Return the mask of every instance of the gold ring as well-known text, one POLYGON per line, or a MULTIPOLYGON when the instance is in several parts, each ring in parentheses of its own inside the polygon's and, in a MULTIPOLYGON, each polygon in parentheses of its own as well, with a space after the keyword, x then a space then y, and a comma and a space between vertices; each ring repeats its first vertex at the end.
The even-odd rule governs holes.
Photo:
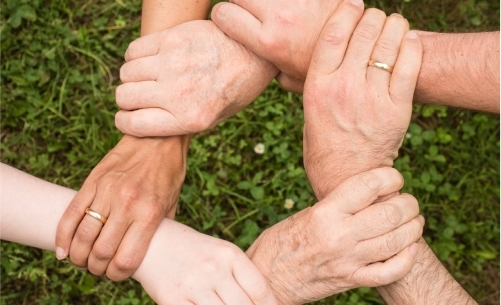
POLYGON ((385 63, 374 60, 370 60, 368 64, 368 66, 372 66, 388 72, 391 73, 393 72, 394 67, 389 65, 385 63))
POLYGON ((102 223, 105 224, 107 220, 108 219, 97 212, 94 211, 89 208, 86 208, 85 213, 94 218, 98 220, 102 223))

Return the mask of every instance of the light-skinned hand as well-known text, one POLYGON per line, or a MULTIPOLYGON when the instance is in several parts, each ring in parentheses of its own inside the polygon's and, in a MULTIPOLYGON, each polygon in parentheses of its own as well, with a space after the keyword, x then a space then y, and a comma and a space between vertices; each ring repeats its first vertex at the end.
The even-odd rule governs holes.
POLYGON ((339 5, 340 0, 278 0, 274 1, 260 0, 230 0, 230 3, 222 2, 215 5, 211 14, 212 20, 231 38, 241 43, 256 54, 272 63, 281 71, 276 78, 284 88, 290 91, 302 93, 304 82, 317 40, 325 23, 339 5))
POLYGON ((120 70, 120 76, 123 84, 116 89, 116 101, 121 110, 116 114, 115 123, 118 129, 127 134, 140 137, 149 136, 168 136, 190 134, 200 132, 216 126, 220 122, 236 113, 254 100, 265 88, 277 73, 276 68, 224 34, 212 21, 191 21, 161 32, 154 33, 137 39, 129 45, 125 57, 127 61, 120 70))
POLYGON ((422 234, 425 219, 419 214, 419 207, 415 198, 407 194, 399 195, 388 200, 372 204, 378 197, 398 192, 403 185, 403 177, 393 168, 380 168, 356 175, 344 181, 324 199, 312 207, 304 210, 263 232, 248 250, 247 254, 266 277, 281 304, 301 304, 319 299, 354 288, 362 286, 374 287, 389 284, 405 276, 414 265, 417 248, 416 242, 422 234))
POLYGON ((202 234, 186 226, 166 218, 157 230, 146 255, 141 265, 133 277, 140 282, 147 293, 160 305, 181 305, 186 304, 209 305, 220 305, 224 304, 233 305, 272 305, 277 303, 272 291, 266 280, 249 258, 236 246, 228 242, 202 234))
POLYGON ((137 268, 145 255, 149 243, 158 226, 166 216, 174 218, 178 197, 185 175, 188 138, 136 138, 125 136, 101 161, 92 171, 77 194, 66 209, 58 225, 56 236, 56 256, 61 259, 69 255, 72 262, 79 268, 87 268, 92 274, 99 275, 106 274, 109 279, 116 281, 127 279, 137 268), (106 224, 84 213, 87 207, 107 218, 106 224))
POLYGON ((408 21, 396 13, 388 17, 382 11, 375 9, 367 9, 364 14, 362 0, 357 6, 351 1, 344 1, 325 26, 317 44, 311 63, 306 81, 303 101, 305 118, 304 137, 304 160, 306 172, 317 197, 321 199, 339 183, 354 174, 374 168, 386 166, 392 166, 409 124, 412 112, 412 102, 422 57, 422 46, 416 33, 409 31, 408 21), (367 65, 371 58, 395 67, 392 73, 367 65))

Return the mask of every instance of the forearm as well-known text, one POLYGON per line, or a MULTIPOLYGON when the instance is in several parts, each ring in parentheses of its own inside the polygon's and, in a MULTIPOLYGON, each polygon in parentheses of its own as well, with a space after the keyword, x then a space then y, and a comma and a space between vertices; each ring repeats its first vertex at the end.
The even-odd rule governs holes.
MULTIPOLYGON (((143 3, 141 27, 141 36, 170 28, 187 21, 199 19, 205 19, 210 2, 206 0, 188 0, 184 1, 176 0, 144 0, 143 3)), ((128 135, 124 135, 120 142, 121 145, 130 145, 138 147, 144 145, 149 145, 157 147, 160 153, 167 153, 181 150, 182 158, 186 157, 188 149, 190 136, 188 135, 176 137, 138 138, 128 135)), ((175 214, 176 206, 173 206, 169 212, 168 217, 173 218, 175 214)), ((164 165, 170 167, 177 167, 177 163, 170 165, 164 165)), ((172 158, 173 162, 178 162, 179 158, 172 158)), ((172 204, 177 206, 177 200, 172 204)))
POLYGON ((415 101, 419 102, 436 104, 499 113, 500 85, 499 73, 500 65, 499 59, 500 39, 499 32, 477 33, 446 33, 418 32, 422 41, 424 49, 423 60, 415 94, 415 101))
POLYGON ((142 9, 141 36, 167 29, 188 21, 206 19, 210 2, 207 0, 144 0, 142 9))
POLYGON ((423 239, 418 240, 419 249, 416 258, 416 262, 410 273, 402 279, 389 285, 378 287, 378 291, 384 299, 388 305, 397 304, 395 305, 406 304, 460 304, 464 305, 477 304, 470 296, 449 273, 441 263, 423 239))
POLYGON ((0 224, 0 229, 1 239, 15 242, 39 248, 54 251, 55 247, 55 237, 57 225, 61 216, 69 203, 75 195, 75 191, 50 183, 24 173, 4 164, 0 164, 0 186, 1 192, 0 203, 1 207, 0 224))
MULTIPOLYGON (((4 164, 0 163, 0 188, 1 192, 0 201, 1 212, 0 217, 0 239, 18 243, 37 248, 53 251, 55 250, 55 236, 58 222, 61 216, 75 195, 76 191, 48 182, 30 175, 4 164)), ((152 265, 151 260, 159 255, 163 255, 167 253, 159 251, 165 241, 165 231, 174 225, 172 220, 164 219, 160 227, 155 234, 149 247, 144 263, 140 265, 134 278, 138 279, 139 275, 146 272, 144 266, 152 265)))

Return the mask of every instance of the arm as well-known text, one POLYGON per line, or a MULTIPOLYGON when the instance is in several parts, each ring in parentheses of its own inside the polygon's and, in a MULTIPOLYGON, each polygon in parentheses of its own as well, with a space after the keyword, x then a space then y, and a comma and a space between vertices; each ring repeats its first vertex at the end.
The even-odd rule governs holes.
MULTIPOLYGON (((338 4, 338 0, 321 1, 321 6, 318 1, 300 2, 255 0, 232 0, 233 3, 219 3, 213 9, 212 18, 217 25, 232 38, 238 41, 254 52, 277 66, 281 72, 277 78, 286 89, 296 92, 302 93, 307 70, 310 63, 316 40, 324 24, 338 4)), ((418 79, 415 99, 419 102, 432 103, 491 112, 499 112, 499 32, 459 34, 445 34, 425 32, 418 32, 423 43, 424 53, 422 69, 418 79)))
MULTIPOLYGON (((239 248, 225 241, 201 234, 190 228, 169 219, 164 219, 154 234, 144 259, 132 277, 141 283, 146 292, 159 304, 188 304, 192 301, 196 304, 252 304, 268 305, 276 304, 272 293, 263 276, 239 248)), ((0 186, 1 192, 0 239, 48 250, 54 251, 55 247, 54 243, 57 223, 69 203, 75 195, 75 191, 47 182, 0 163, 0 186)))
MULTIPOLYGON (((56 236, 57 258, 62 259, 69 255, 73 263, 82 268, 87 268, 95 275, 107 274, 111 280, 122 280, 130 276, 141 262, 152 236, 164 217, 174 218, 179 193, 184 179, 189 141, 189 136, 169 138, 147 138, 141 139, 125 135, 113 150, 109 152, 91 173, 64 213, 59 224, 56 236), (85 208, 90 208, 109 219, 105 226, 85 214, 85 208)), ((189 20, 206 18, 209 0, 190 1, 168 0, 145 0, 143 4, 143 17, 141 31, 142 35, 168 28, 189 20)))
POLYGON ((376 288, 388 305, 409 304, 455 304, 470 305, 477 304, 471 297, 448 272, 435 255, 423 239, 418 240, 418 253, 416 257, 416 263, 409 274, 402 279, 391 284, 376 288))
POLYGON ((499 58, 500 36, 499 32, 481 33, 447 34, 426 32, 418 32, 422 40, 424 49, 423 62, 419 76, 414 99, 419 102, 439 104, 450 106, 499 113, 500 85, 500 66, 499 58))

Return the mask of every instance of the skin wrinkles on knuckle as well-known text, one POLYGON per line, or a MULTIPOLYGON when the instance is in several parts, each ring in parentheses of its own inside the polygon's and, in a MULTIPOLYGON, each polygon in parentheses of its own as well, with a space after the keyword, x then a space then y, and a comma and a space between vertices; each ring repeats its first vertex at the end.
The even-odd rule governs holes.
POLYGON ((85 223, 81 223, 75 235, 76 239, 81 242, 88 243, 93 243, 95 239, 95 232, 91 225, 85 223))
MULTIPOLYGON (((117 254, 112 262, 112 263, 116 268, 120 272, 129 273, 135 271, 139 264, 138 258, 130 255, 118 254, 118 256, 117 254)), ((115 277, 113 278, 117 278, 119 277, 115 277)))
POLYGON ((338 23, 337 22, 333 22, 333 23, 328 24, 325 28, 323 33, 321 37, 322 40, 329 45, 335 47, 343 45, 348 40, 346 36, 342 31, 343 27, 338 23))
POLYGON ((368 190, 372 192, 378 190, 383 185, 382 181, 378 175, 372 172, 364 172, 366 173, 362 173, 360 179, 362 183, 366 188, 368 190))
MULTIPOLYGON (((403 214, 396 203, 394 202, 387 202, 385 203, 381 203, 382 205, 384 218, 384 222, 388 224, 388 227, 395 227, 399 225, 401 223, 403 214)), ((398 200, 400 199, 394 199, 396 200, 394 201, 398 200)))
POLYGON ((101 243, 99 244, 95 244, 91 252, 91 256, 93 256, 99 260, 102 261, 110 260, 114 256, 115 252, 115 249, 109 245, 101 243))
MULTIPOLYGON (((377 43, 375 49, 378 53, 382 54, 382 56, 387 55, 397 55, 399 50, 400 44, 400 42, 392 39, 386 38, 380 38, 377 43)), ((379 59, 382 60, 386 60, 383 58, 379 59)), ((392 64, 393 66, 393 63, 389 63, 392 64)))

